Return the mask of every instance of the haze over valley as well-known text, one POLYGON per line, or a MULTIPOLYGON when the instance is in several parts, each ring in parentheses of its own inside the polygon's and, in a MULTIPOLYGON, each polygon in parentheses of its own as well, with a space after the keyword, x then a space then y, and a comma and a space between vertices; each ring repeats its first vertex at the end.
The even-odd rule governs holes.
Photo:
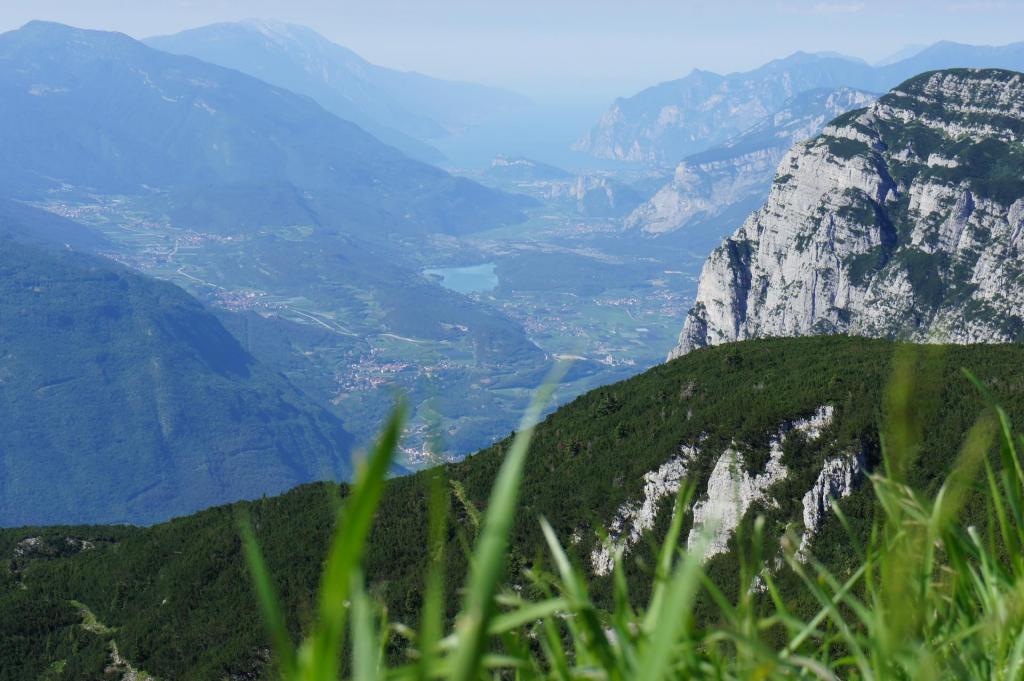
POLYGON ((301 26, 256 20, 216 25, 136 42, 126 36, 37 22, 3 36, 8 139, 8 190, 17 201, 88 226, 107 241, 98 251, 148 274, 176 282, 211 307, 248 349, 340 417, 361 444, 369 441, 398 389, 408 395, 415 409, 405 447, 408 466, 424 464, 429 440, 442 456, 463 456, 513 429, 527 395, 554 357, 578 359, 557 398, 562 400, 659 363, 672 345, 705 255, 766 197, 776 163, 792 143, 811 136, 835 115, 870 102, 878 91, 921 69, 961 64, 1015 67, 1024 57, 1020 46, 993 49, 939 44, 882 68, 830 55, 796 54, 746 74, 689 76, 614 103, 612 110, 671 120, 639 147, 622 122, 569 131, 543 159, 524 156, 531 136, 515 139, 517 117, 536 128, 538 104, 508 91, 387 70, 301 26), (460 290, 429 270, 494 265, 494 285, 460 290), (695 112, 725 91, 734 113, 709 136, 695 112), (459 154, 459 145, 491 134, 485 147, 508 150, 486 159, 459 154), (52 146, 55 125, 59 138, 80 138, 75 147, 52 146), (338 116, 346 116, 395 147, 386 146, 338 116), (696 88, 674 101, 666 88, 696 88), (447 165, 453 176, 408 156, 447 165), (684 148, 672 140, 680 133, 694 135, 684 148), (126 106, 132 117, 110 127, 126 106))

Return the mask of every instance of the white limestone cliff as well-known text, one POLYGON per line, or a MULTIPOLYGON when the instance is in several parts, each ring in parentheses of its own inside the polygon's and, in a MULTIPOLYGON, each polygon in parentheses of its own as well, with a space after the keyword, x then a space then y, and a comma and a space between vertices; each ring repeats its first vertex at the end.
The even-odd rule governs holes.
POLYGON ((798 559, 807 559, 811 541, 823 524, 831 508, 832 501, 847 497, 852 493, 864 474, 865 466, 863 455, 859 454, 836 457, 826 460, 813 486, 807 491, 802 500, 804 529, 797 553, 798 559))
POLYGON ((635 545, 645 533, 654 527, 659 505, 663 499, 677 494, 690 466, 699 454, 699 449, 694 446, 684 445, 677 456, 671 459, 656 470, 645 474, 643 496, 641 500, 621 506, 607 530, 607 540, 596 547, 591 554, 591 563, 595 574, 602 576, 610 574, 614 566, 614 552, 620 548, 626 550, 635 545))
MULTIPOLYGON (((789 474, 782 461, 785 442, 793 433, 799 433, 810 442, 816 442, 833 422, 834 408, 830 405, 822 405, 810 417, 784 422, 772 436, 769 447, 769 459, 763 471, 755 473, 749 471, 740 446, 733 444, 721 453, 699 500, 693 506, 693 528, 688 536, 687 545, 690 550, 702 550, 702 561, 727 550, 729 540, 745 514, 755 502, 776 503, 770 495, 772 487, 789 474)), ((613 572, 615 551, 629 551, 640 541, 644 534, 654 528, 659 508, 664 500, 676 494, 701 456, 714 456, 714 451, 705 451, 703 440, 695 445, 685 445, 680 448, 680 453, 655 470, 644 475, 643 497, 622 505, 607 528, 605 540, 597 544, 590 554, 590 562, 595 575, 604 576, 613 572)))
POLYGON ((689 550, 701 549, 705 561, 728 550, 728 543, 743 517, 753 504, 760 502, 775 504, 775 500, 769 496, 770 489, 788 476, 788 470, 782 462, 784 443, 792 432, 800 432, 810 441, 817 440, 832 421, 835 408, 827 405, 819 408, 812 417, 783 425, 771 440, 769 459, 763 472, 753 475, 747 470, 742 453, 731 447, 720 456, 708 482, 705 500, 697 502, 693 508, 693 527, 687 541, 689 550))
POLYGON ((704 265, 696 298, 670 359, 700 347, 755 337, 842 333, 930 342, 1001 342, 1016 339, 1024 330, 1024 147, 1024 75, 998 70, 955 70, 930 73, 907 82, 862 112, 852 112, 835 120, 818 138, 795 146, 781 162, 768 201, 710 256, 704 265))

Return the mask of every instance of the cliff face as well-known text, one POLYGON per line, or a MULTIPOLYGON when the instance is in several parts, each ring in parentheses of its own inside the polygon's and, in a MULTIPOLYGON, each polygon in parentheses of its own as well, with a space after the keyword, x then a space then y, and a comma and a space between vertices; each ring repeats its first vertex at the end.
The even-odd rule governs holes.
POLYGON ((627 219, 626 226, 653 235, 671 232, 718 215, 741 202, 761 202, 768 193, 776 167, 792 145, 818 134, 829 120, 852 109, 866 106, 875 100, 875 96, 866 92, 845 87, 836 89, 815 89, 793 97, 780 109, 745 132, 710 150, 689 156, 676 167, 673 178, 650 199, 637 208, 627 219))
POLYGON ((709 257, 703 269, 696 300, 670 359, 695 348, 752 337, 842 333, 923 341, 998 342, 1019 339, 1024 328, 1024 74, 998 70, 950 70, 923 74, 897 87, 869 108, 839 116, 817 138, 795 146, 781 162, 767 202, 709 257))
MULTIPOLYGON (((744 516, 755 504, 774 509, 780 508, 779 484, 791 477, 785 462, 787 441, 795 436, 805 444, 831 451, 835 446, 827 436, 834 425, 835 409, 832 405, 820 405, 810 416, 784 421, 768 440, 769 458, 763 466, 751 470, 747 463, 744 446, 733 442, 721 452, 703 441, 681 446, 679 453, 657 469, 644 474, 643 498, 632 499, 620 507, 604 533, 606 539, 596 545, 590 555, 591 566, 596 575, 612 574, 615 552, 629 553, 653 529, 665 501, 678 493, 681 486, 694 480, 694 469, 699 468, 702 459, 712 458, 715 462, 705 484, 696 487, 698 496, 691 507, 693 523, 687 537, 688 550, 697 552, 706 561, 730 550, 730 541, 744 516)), ((799 555, 803 561, 810 556, 809 547, 831 511, 832 502, 849 496, 860 483, 864 474, 865 461, 863 452, 843 452, 824 461, 812 485, 802 497, 803 527, 799 555)))

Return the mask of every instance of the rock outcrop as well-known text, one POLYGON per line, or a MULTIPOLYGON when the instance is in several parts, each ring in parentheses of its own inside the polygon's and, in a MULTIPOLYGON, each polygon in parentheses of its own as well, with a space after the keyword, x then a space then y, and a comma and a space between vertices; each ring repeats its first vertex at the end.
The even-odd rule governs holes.
POLYGON ((555 176, 558 169, 550 166, 526 165, 533 162, 516 160, 504 165, 492 165, 485 175, 485 179, 502 189, 534 197, 577 215, 592 218, 624 218, 637 208, 649 195, 631 184, 615 180, 606 173, 596 172, 572 175, 555 176))
POLYGON ((866 106, 875 100, 875 95, 850 88, 827 89, 820 88, 799 94, 789 100, 778 110, 745 132, 710 150, 689 156, 677 165, 672 179, 651 198, 636 209, 626 220, 626 227, 654 235, 671 232, 719 215, 731 207, 746 202, 761 202, 768 193, 777 166, 792 145, 818 134, 827 122, 849 110, 866 106))
POLYGON ((616 550, 627 550, 639 542, 645 532, 653 529, 662 500, 678 493, 680 486, 685 479, 690 466, 699 454, 699 448, 685 444, 678 455, 655 470, 644 475, 644 495, 642 500, 624 505, 620 508, 608 529, 607 540, 598 545, 591 553, 591 563, 595 574, 602 576, 610 574, 614 566, 614 554, 616 550))
POLYGON ((499 155, 493 159, 490 166, 483 174, 485 179, 501 182, 537 182, 565 180, 570 178, 570 174, 563 169, 528 158, 499 155))
POLYGON ((802 433, 809 441, 817 440, 833 419, 834 407, 826 405, 819 408, 810 418, 783 425, 772 438, 770 444, 770 456, 763 472, 754 475, 747 471, 743 455, 731 446, 720 456, 708 482, 705 500, 697 502, 693 508, 693 527, 688 538, 688 550, 702 550, 702 559, 707 560, 728 550, 728 543, 743 517, 753 504, 761 502, 773 505, 777 502, 768 495, 771 487, 787 477, 788 471, 782 461, 784 443, 792 432, 802 433))
POLYGON ((809 550, 811 541, 823 524, 829 512, 833 501, 850 496, 865 473, 865 462, 862 452, 857 454, 837 457, 826 460, 813 486, 807 492, 802 499, 804 528, 797 555, 805 559, 809 550))
MULTIPOLYGON (((773 486, 787 477, 788 471, 783 462, 786 439, 797 433, 809 442, 817 442, 832 423, 835 412, 831 405, 823 405, 808 417, 782 423, 770 439, 768 461, 762 472, 750 472, 742 448, 735 442, 720 454, 699 501, 692 505, 693 527, 687 538, 688 550, 701 552, 702 561, 728 551, 728 543, 743 517, 755 503, 776 504, 770 493, 773 486)), ((615 551, 627 551, 639 543, 645 533, 653 529, 663 500, 676 494, 701 456, 713 456, 714 450, 703 449, 703 440, 695 444, 683 445, 678 455, 644 476, 643 498, 621 505, 607 529, 607 537, 594 548, 590 555, 591 567, 597 575, 604 576, 613 572, 615 551)))
POLYGON ((833 121, 818 138, 795 146, 780 164, 768 201, 709 257, 702 272, 696 298, 670 359, 699 347, 754 337, 841 333, 929 342, 1004 342, 1020 338, 1024 327, 1024 75, 1009 71, 964 69, 926 73, 902 84, 868 108, 847 113, 833 121))

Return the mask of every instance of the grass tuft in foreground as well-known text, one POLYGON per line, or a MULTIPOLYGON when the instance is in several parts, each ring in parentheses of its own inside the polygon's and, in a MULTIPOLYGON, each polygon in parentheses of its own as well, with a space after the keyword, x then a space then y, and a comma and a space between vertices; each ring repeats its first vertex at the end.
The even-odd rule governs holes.
MULTIPOLYGON (((388 622, 386 608, 367 593, 360 566, 370 525, 401 430, 401 410, 395 413, 359 474, 339 515, 337 530, 324 568, 317 622, 297 649, 290 638, 250 526, 242 522, 247 557, 275 649, 279 674, 287 681, 330 681, 345 673, 355 679, 477 679, 481 678, 650 680, 674 678, 755 679, 1024 679, 1024 438, 1014 434, 1007 413, 994 404, 965 436, 958 459, 938 493, 926 498, 908 485, 904 474, 918 455, 911 413, 912 373, 897 371, 889 388, 883 466, 871 479, 878 510, 868 542, 861 542, 851 529, 849 551, 857 553, 857 568, 841 579, 811 557, 797 556, 795 537, 783 537, 781 552, 764 541, 762 521, 755 521, 748 546, 737 561, 742 583, 751 585, 737 598, 728 598, 703 572, 698 552, 683 551, 680 536, 690 497, 685 488, 677 498, 672 524, 661 547, 649 601, 637 609, 628 591, 620 553, 613 576, 614 607, 605 610, 590 600, 585 574, 571 562, 551 526, 540 517, 548 558, 503 586, 511 523, 533 427, 551 389, 540 390, 497 476, 474 546, 460 613, 447 636, 445 615, 442 571, 449 500, 440 468, 430 484, 431 558, 418 630, 388 622), (786 604, 774 576, 789 569, 817 605, 812 616, 800 616, 786 604), (978 497, 988 510, 987 527, 961 527, 958 517, 967 502, 978 497), (693 604, 702 595, 716 607, 713 625, 694 620, 693 604), (405 660, 393 665, 385 651, 403 649, 405 660)), ((834 508, 844 526, 849 527, 838 506, 834 508)))

